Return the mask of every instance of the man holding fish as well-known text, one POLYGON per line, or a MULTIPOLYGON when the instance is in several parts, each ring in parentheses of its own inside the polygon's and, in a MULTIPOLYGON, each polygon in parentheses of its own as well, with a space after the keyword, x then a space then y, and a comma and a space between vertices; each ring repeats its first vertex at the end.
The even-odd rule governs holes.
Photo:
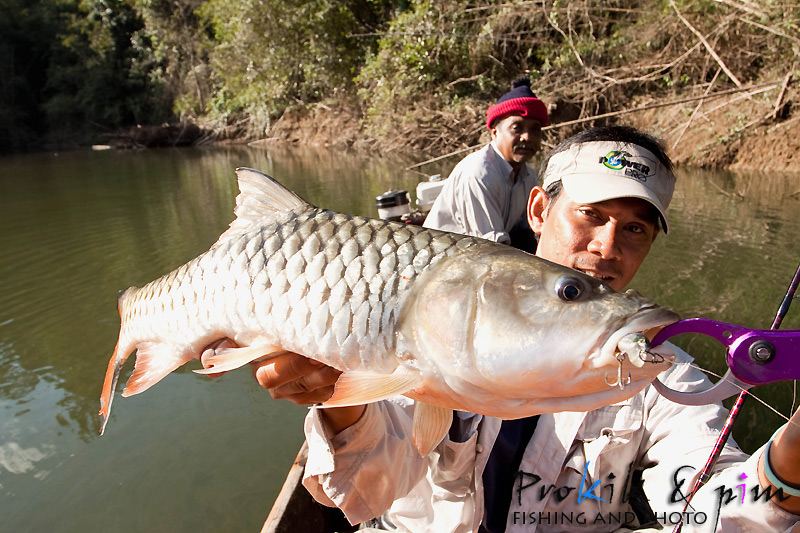
MULTIPOLYGON (((446 437, 424 458, 410 441, 416 402, 404 396, 366 405, 311 409, 305 424, 309 453, 304 484, 318 501, 341 508, 352 523, 367 522, 380 529, 441 532, 445 531, 516 532, 657 530, 657 520, 669 528, 682 516, 685 531, 796 531, 800 512, 800 421, 798 414, 751 458, 732 445, 726 446, 716 467, 716 475, 695 496, 689 509, 682 514, 685 498, 716 440, 726 415, 721 405, 689 407, 671 403, 649 386, 628 400, 587 412, 560 412, 511 421, 456 411, 446 437), (776 486, 784 490, 783 497, 775 496, 776 486)), ((672 197, 674 178, 670 161, 658 141, 631 128, 612 127, 588 130, 560 144, 543 163, 543 187, 533 187, 527 207, 527 221, 539 236, 538 257, 578 270, 621 292, 633 278, 660 230, 669 231, 666 210, 672 197)), ((340 371, 290 352, 252 365, 256 380, 274 396, 305 405, 323 403, 333 394, 340 371)), ((673 390, 692 391, 708 388, 708 378, 687 364, 692 358, 676 348, 667 345, 656 348, 659 355, 676 363, 659 378, 673 390)), ((617 379, 623 387, 626 381, 621 372, 617 379)), ((602 325, 603 315, 591 318, 602 325)), ((499 343, 505 332, 496 332, 499 343)))

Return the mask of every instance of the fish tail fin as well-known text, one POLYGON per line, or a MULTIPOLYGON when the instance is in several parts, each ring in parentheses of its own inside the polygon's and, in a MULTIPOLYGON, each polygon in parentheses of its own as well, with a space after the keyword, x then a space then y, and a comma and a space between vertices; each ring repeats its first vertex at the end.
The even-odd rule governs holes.
POLYGON ((103 435, 107 423, 109 418, 113 396, 122 366, 132 350, 131 348, 124 352, 120 348, 122 345, 122 336, 118 341, 108 365, 103 384, 100 401, 100 409, 99 413, 101 420, 100 435, 103 435))
POLYGON ((112 356, 109 361, 103 384, 100 401, 100 409, 99 414, 101 418, 101 422, 100 435, 103 435, 109 416, 114 393, 122 367, 132 351, 135 347, 127 338, 125 333, 126 327, 128 302, 139 289, 132 287, 124 291, 120 291, 118 298, 118 308, 120 316, 120 333, 112 356))

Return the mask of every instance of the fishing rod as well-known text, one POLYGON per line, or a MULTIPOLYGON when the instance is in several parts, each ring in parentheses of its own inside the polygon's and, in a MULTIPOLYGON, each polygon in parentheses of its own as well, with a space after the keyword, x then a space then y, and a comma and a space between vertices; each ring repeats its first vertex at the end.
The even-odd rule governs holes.
MULTIPOLYGON (((746 388, 739 393, 708 459, 692 489, 686 497, 686 501, 681 518, 673 529, 673 533, 680 533, 684 522, 683 517, 689 508, 692 498, 703 485, 709 480, 732 430, 733 425, 737 418, 741 408, 748 395, 746 388)), ((774 320, 770 328, 773 331, 778 329, 787 313, 800 283, 800 264, 797 269, 786 293, 779 307, 774 320)))

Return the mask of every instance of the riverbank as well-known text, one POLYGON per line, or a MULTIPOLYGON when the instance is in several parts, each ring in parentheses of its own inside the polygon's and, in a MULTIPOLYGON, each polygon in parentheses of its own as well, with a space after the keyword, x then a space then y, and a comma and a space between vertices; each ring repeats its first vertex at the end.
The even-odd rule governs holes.
MULTIPOLYGON (((782 102, 776 106, 781 85, 777 84, 758 94, 747 91, 714 98, 671 105, 667 102, 642 101, 632 103, 632 108, 658 107, 625 113, 612 118, 570 124, 557 122, 547 131, 545 143, 550 147, 581 129, 594 124, 628 124, 652 133, 664 140, 676 164, 706 168, 800 172, 800 115, 794 114, 791 102, 794 90, 784 91, 782 102), (772 115, 777 106, 778 114, 772 115)), ((484 115, 475 111, 461 116, 459 125, 442 122, 438 132, 435 125, 397 124, 396 135, 376 139, 364 125, 365 118, 357 106, 333 102, 322 104, 290 107, 274 124, 265 138, 254 140, 255 144, 286 143, 383 152, 404 151, 418 153, 421 159, 445 154, 488 141, 490 136, 484 125, 484 115), (426 138, 428 144, 437 144, 442 151, 436 152, 426 149, 426 138), (442 142, 443 131, 452 137, 454 142, 442 142), (416 132, 416 142, 408 142, 410 131, 416 132), (461 139, 470 138, 469 145, 461 139)), ((556 121, 559 115, 557 106, 551 106, 551 114, 556 121)))
MULTIPOLYGON (((747 89, 697 95, 688 94, 661 100, 642 97, 630 101, 624 110, 606 118, 570 120, 569 106, 562 101, 548 102, 553 123, 545 134, 545 149, 552 147, 565 138, 590 125, 627 124, 649 132, 663 139, 674 161, 680 165, 717 169, 800 172, 800 116, 793 107, 796 91, 792 84, 777 80, 769 84, 756 84, 747 89)), ((289 107, 260 134, 254 130, 201 122, 130 128, 108 136, 110 147, 119 149, 216 144, 241 144, 264 145, 279 143, 381 153, 410 153, 423 160, 481 145, 490 139, 483 112, 492 102, 471 101, 454 111, 428 111, 416 121, 405 115, 378 125, 371 123, 357 99, 341 99, 309 104, 298 104, 289 107)))
POLYGON ((485 142, 484 110, 520 76, 529 76, 535 93, 549 105, 554 126, 546 136, 550 146, 587 125, 612 122, 634 124, 663 137, 679 163, 718 168, 755 168, 800 171, 796 157, 797 124, 792 120, 800 40, 800 8, 771 3, 650 0, 635 2, 470 2, 415 2, 323 3, 259 2, 248 4, 195 0, 175 10, 149 4, 98 6, 47 1, 21 12, 22 27, 3 33, 7 49, 14 51, 8 64, 27 66, 6 76, 7 108, 0 118, 0 153, 97 145, 128 148, 231 142, 287 142, 414 154, 422 160, 485 142), (30 64, 29 51, 38 59, 30 64))
MULTIPOLYGON (((649 132, 662 139, 676 164, 703 168, 800 172, 800 116, 793 104, 799 95, 791 70, 786 76, 738 87, 714 90, 712 82, 701 91, 700 87, 656 95, 643 90, 615 102, 614 111, 587 116, 582 107, 564 96, 546 97, 546 91, 537 89, 549 109, 552 124, 546 128, 545 149, 551 148, 567 137, 591 125, 627 124, 649 132)), ((485 124, 485 110, 494 102, 475 98, 462 100, 456 105, 445 105, 433 99, 422 100, 413 106, 377 116, 367 110, 367 104, 355 94, 308 104, 299 102, 285 108, 278 117, 258 125, 249 115, 234 121, 219 122, 202 117, 184 123, 130 128, 107 135, 112 148, 137 148, 215 144, 255 144, 283 143, 371 152, 413 154, 416 159, 423 160, 462 151, 489 141, 490 137, 485 124)))

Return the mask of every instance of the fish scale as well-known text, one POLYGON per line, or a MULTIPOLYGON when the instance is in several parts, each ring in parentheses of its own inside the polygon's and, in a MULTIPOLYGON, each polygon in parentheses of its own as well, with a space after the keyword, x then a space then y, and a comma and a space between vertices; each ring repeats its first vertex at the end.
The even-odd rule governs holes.
POLYGON ((627 334, 676 321, 678 316, 633 293, 618 294, 596 279, 491 241, 408 225, 342 214, 314 207, 263 173, 240 168, 235 220, 208 251, 144 287, 127 289, 118 300, 121 322, 119 340, 107 368, 101 399, 102 433, 107 423, 115 386, 126 358, 137 349, 135 367, 122 396, 139 394, 188 361, 200 358, 207 346, 215 349, 213 355, 203 357, 204 373, 220 373, 291 350, 343 371, 326 406, 331 407, 369 403, 402 393, 418 400, 412 435, 419 452, 425 455, 447 432, 454 408, 509 419, 547 412, 589 410, 628 398, 646 386, 664 367, 644 366, 637 361, 623 363, 616 357, 618 340, 627 334), (632 384, 624 390, 608 386, 607 375, 619 375, 630 370, 632 384))
POLYGON ((473 238, 445 235, 435 241, 426 238, 414 240, 414 233, 424 230, 403 225, 392 228, 387 222, 342 215, 327 210, 315 210, 293 220, 267 227, 261 232, 285 236, 285 240, 273 250, 263 247, 265 270, 271 274, 264 285, 272 296, 273 309, 259 308, 260 314, 270 314, 272 320, 283 327, 266 328, 288 348, 307 353, 328 353, 338 351, 341 358, 329 358, 328 362, 342 369, 357 368, 363 365, 367 356, 373 365, 375 360, 392 355, 394 337, 382 333, 393 330, 399 293, 425 268, 435 263, 434 255, 447 256, 448 250, 457 251, 456 242, 473 238), (332 237, 324 241, 316 234, 321 227, 332 237), (395 269, 413 267, 404 273, 405 278, 397 277, 395 269), (437 248, 436 254, 428 249, 434 242, 437 248), (421 254, 425 261, 416 260, 421 254))
MULTIPOLYGON (((476 239, 444 233, 432 240, 421 228, 350 216, 316 208, 300 214, 294 213, 217 244, 196 259, 140 289, 131 288, 123 296, 120 303, 129 309, 122 317, 122 338, 131 345, 171 336, 181 340, 193 338, 204 343, 218 337, 229 337, 241 344, 267 340, 288 350, 325 356, 327 363, 343 370, 361 368, 366 364, 392 372, 395 343, 393 332, 398 314, 399 296, 422 271, 436 263, 437 259, 469 246, 476 239), (196 321, 190 322, 182 309, 196 306, 196 321), (143 317, 155 317, 152 323, 142 323, 143 317), (328 239, 319 238, 319 229, 328 239)), ((178 342, 173 351, 191 351, 194 359, 200 343, 178 342)))

